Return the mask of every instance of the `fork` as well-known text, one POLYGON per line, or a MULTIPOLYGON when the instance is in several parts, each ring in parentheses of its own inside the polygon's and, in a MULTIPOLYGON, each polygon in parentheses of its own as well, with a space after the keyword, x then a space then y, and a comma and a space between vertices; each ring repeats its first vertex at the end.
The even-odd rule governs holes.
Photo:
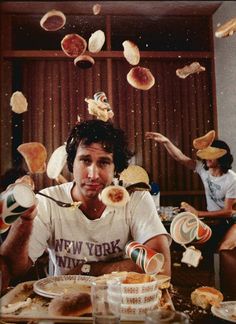
POLYGON ((43 193, 39 192, 36 193, 40 195, 41 195, 54 201, 58 206, 67 208, 70 207, 75 206, 75 204, 73 203, 68 203, 57 200, 54 198, 43 193))

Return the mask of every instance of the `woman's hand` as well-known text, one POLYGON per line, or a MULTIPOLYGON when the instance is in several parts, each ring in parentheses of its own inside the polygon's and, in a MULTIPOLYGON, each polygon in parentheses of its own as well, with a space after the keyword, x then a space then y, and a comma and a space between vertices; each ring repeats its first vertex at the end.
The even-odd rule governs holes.
POLYGON ((191 213, 197 216, 197 218, 199 213, 198 210, 194 208, 194 207, 189 204, 185 202, 181 202, 181 208, 182 208, 186 211, 191 213))
POLYGON ((145 134, 145 138, 147 139, 151 139, 155 140, 155 141, 163 144, 168 142, 169 141, 167 137, 166 137, 160 133, 154 132, 146 132, 145 134))

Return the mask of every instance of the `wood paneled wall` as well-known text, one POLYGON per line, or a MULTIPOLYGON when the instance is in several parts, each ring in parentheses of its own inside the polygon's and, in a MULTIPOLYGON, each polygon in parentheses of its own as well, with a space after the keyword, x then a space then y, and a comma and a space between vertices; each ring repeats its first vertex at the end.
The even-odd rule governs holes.
MULTIPOLYGON (((170 138, 187 156, 196 157, 192 145, 192 140, 214 128, 214 115, 212 102, 211 67, 210 61, 206 59, 197 60, 206 67, 207 73, 194 74, 183 80, 177 77, 175 71, 189 62, 187 59, 158 59, 146 59, 142 66, 149 68, 155 77, 156 83, 149 91, 140 91, 130 86, 126 80, 126 76, 130 68, 129 64, 120 59, 113 59, 111 64, 113 109, 115 114, 114 123, 127 131, 131 149, 136 153, 132 162, 144 167, 148 172, 151 180, 159 183, 161 190, 161 200, 163 205, 178 205, 183 199, 198 205, 204 204, 202 186, 198 176, 192 172, 187 170, 170 158, 164 148, 145 138, 145 131, 158 131, 170 138)), ((94 118, 88 114, 85 97, 91 98, 95 92, 101 90, 107 92, 107 67, 106 60, 98 59, 93 69, 83 70, 75 68, 73 62, 61 59, 56 61, 46 60, 26 60, 16 67, 15 73, 22 73, 22 89, 29 101, 29 109, 23 119, 23 142, 34 141, 40 141, 45 145, 50 156, 53 150, 64 143, 72 126, 77 122, 78 114, 82 120, 94 118)), ((52 184, 46 176, 38 175, 36 181, 39 188, 52 184)), ((64 169, 64 176, 71 177, 64 169)))

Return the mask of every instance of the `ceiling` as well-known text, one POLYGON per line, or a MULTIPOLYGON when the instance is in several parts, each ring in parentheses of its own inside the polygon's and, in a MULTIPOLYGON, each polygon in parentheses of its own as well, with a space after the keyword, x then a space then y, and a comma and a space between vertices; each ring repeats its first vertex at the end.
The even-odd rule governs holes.
POLYGON ((52 9, 57 9, 62 11, 66 14, 92 14, 92 6, 97 3, 101 4, 101 15, 141 15, 164 16, 211 16, 219 7, 224 1, 96 1, 85 0, 87 1, 2 1, 0 5, 1 13, 18 13, 31 14, 44 13, 52 9))

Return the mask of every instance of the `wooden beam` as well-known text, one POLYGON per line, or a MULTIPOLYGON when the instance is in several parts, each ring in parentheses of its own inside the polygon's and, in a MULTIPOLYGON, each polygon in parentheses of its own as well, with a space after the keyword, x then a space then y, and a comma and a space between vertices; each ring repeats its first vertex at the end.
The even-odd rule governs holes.
MULTIPOLYGON (((171 16, 211 16, 219 7, 223 1, 136 1, 99 1, 102 7, 100 15, 140 15, 171 16)), ((98 2, 87 0, 85 1, 3 1, 1 4, 1 10, 6 13, 25 13, 30 14, 35 13, 42 14, 52 9, 62 10, 66 14, 81 14, 79 15, 88 14, 93 15, 92 6, 98 2)))
MULTIPOLYGON (((66 58, 71 61, 71 58, 67 56, 61 51, 36 50, 2 50, 2 57, 6 59, 13 58, 50 58, 57 59, 66 58)), ((176 58, 182 59, 183 58, 203 58, 207 59, 215 57, 212 52, 205 51, 207 52, 182 52, 172 51, 168 52, 164 51, 159 52, 157 51, 141 51, 140 54, 142 58, 151 58, 155 59, 176 58)), ((113 51, 107 50, 109 51, 102 51, 98 53, 93 53, 92 56, 95 58, 123 58, 123 51, 113 51)), ((91 55, 87 51, 85 54, 91 55)))

